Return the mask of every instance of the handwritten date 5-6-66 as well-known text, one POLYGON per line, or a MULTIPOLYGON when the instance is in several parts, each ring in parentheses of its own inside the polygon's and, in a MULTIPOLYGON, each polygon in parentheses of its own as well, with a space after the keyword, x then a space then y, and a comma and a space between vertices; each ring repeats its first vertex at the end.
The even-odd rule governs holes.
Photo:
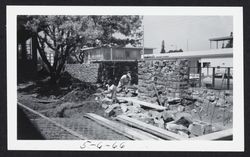
POLYGON ((125 142, 114 142, 110 144, 108 143, 102 142, 98 142, 87 140, 88 141, 84 141, 82 145, 79 147, 82 149, 96 148, 99 149, 109 148, 114 149, 121 149, 125 148, 125 142))

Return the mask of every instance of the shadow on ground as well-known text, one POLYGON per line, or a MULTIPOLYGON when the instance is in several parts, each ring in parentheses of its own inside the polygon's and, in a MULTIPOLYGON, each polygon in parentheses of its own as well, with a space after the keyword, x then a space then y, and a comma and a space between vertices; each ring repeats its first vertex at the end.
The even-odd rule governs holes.
POLYGON ((37 129, 31 122, 24 112, 23 111, 23 110, 18 107, 17 114, 17 139, 20 140, 41 140, 45 139, 37 129))

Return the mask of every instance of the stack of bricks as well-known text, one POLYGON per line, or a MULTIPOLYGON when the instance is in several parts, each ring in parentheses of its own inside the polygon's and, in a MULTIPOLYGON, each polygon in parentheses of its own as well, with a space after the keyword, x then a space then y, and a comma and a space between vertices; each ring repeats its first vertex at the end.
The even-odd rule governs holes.
POLYGON ((156 92, 156 91, 160 92, 162 97, 165 98, 163 97, 170 98, 168 97, 177 98, 181 98, 184 89, 185 91, 188 87, 188 67, 189 63, 188 60, 180 59, 176 60, 147 60, 143 62, 140 62, 138 66, 138 76, 139 82, 138 80, 139 99, 146 101, 152 102, 152 103, 156 102, 157 97, 156 92), (155 84, 156 90, 155 92, 154 86, 155 84))

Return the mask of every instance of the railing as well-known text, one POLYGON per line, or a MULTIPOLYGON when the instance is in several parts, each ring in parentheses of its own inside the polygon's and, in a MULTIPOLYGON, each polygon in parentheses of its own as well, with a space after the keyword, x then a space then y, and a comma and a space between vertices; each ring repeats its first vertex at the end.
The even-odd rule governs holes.
POLYGON ((192 87, 205 87, 215 89, 225 89, 230 90, 228 89, 233 89, 233 68, 231 67, 204 67, 200 68, 194 67, 189 67, 189 85, 192 87))

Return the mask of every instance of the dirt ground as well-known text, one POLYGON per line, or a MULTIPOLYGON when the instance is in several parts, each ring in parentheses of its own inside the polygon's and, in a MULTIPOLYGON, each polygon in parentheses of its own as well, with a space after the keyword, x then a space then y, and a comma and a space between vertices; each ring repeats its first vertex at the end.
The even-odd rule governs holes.
MULTIPOLYGON (((104 110, 99 102, 94 100, 96 98, 91 95, 93 91, 90 87, 83 90, 79 88, 67 89, 59 94, 57 91, 50 91, 52 95, 48 95, 41 93, 38 89, 43 87, 32 82, 25 82, 27 83, 18 84, 18 101, 34 110, 39 112, 48 117, 49 117, 58 123, 63 125, 66 127, 71 129, 89 139, 94 140, 129 140, 128 138, 115 132, 96 123, 91 120, 82 116, 86 113, 94 113, 103 116, 105 116, 104 110)), ((62 140, 73 140, 78 139, 71 135, 64 130, 43 119, 40 117, 25 110, 24 111, 19 108, 19 113, 23 113, 20 119, 23 117, 27 117, 26 120, 20 121, 19 125, 18 138, 21 139, 41 139, 54 140, 58 139, 62 140), (32 135, 26 132, 34 132, 35 129, 38 135, 32 135), (31 121, 33 124, 32 126, 31 121)))
POLYGON ((44 114, 49 117, 60 117, 57 112, 63 112, 60 110, 64 110, 64 115, 61 115, 61 117, 74 117, 83 116, 84 113, 89 113, 87 112, 95 113, 99 115, 104 115, 104 111, 99 102, 94 100, 95 99, 91 97, 91 93, 86 89, 84 90, 78 89, 74 89, 63 95, 64 94, 58 95, 52 95, 48 96, 44 95, 43 96, 38 93, 39 92, 34 92, 34 89, 40 88, 38 87, 34 87, 37 85, 31 84, 30 85, 26 83, 26 85, 24 84, 19 85, 18 96, 18 101, 19 101, 24 104, 31 108, 44 114))

